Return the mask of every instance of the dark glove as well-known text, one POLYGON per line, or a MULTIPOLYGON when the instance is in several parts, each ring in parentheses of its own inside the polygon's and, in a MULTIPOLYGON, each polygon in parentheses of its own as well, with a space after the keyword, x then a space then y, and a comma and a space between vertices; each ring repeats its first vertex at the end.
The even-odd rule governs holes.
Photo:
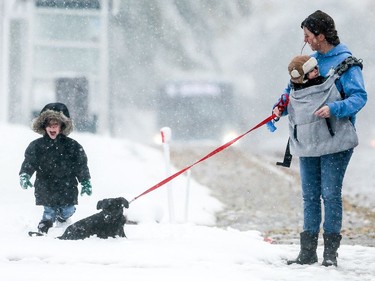
POLYGON ((20 186, 24 189, 26 190, 28 187, 33 187, 32 183, 30 181, 31 176, 25 173, 22 173, 20 176, 20 186))
POLYGON ((90 180, 85 180, 81 182, 81 191, 80 195, 83 196, 84 194, 88 194, 86 195, 91 196, 92 192, 92 188, 90 180))

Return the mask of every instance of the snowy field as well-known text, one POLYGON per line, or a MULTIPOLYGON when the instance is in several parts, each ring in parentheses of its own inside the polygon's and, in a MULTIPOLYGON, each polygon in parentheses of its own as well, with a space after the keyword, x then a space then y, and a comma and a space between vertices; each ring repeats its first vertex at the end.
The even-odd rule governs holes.
MULTIPOLYGON (((209 190, 191 180, 190 188, 187 193, 185 176, 180 176, 171 182, 174 201, 174 222, 170 222, 166 187, 164 186, 134 201, 126 212, 128 218, 140 224, 124 226, 127 239, 112 239, 102 240, 95 237, 78 241, 61 241, 55 238, 64 231, 65 226, 59 226, 51 229, 47 237, 28 237, 27 232, 35 229, 43 210, 34 205, 33 190, 21 190, 18 181, 18 173, 26 146, 38 136, 28 128, 1 124, 2 142, 0 150, 1 187, 0 206, 0 280, 8 281, 17 280, 37 281, 50 280, 118 280, 193 280, 299 280, 359 280, 364 281, 375 280, 375 248, 342 245, 339 250, 339 267, 324 268, 318 264, 310 266, 286 266, 285 259, 297 257, 299 245, 278 245, 267 243, 257 230, 243 232, 232 229, 220 229, 215 226, 215 212, 222 208, 222 204, 210 196, 209 190)), ((95 213, 96 202, 101 199, 122 196, 130 200, 160 181, 166 176, 162 150, 156 150, 123 140, 73 133, 72 137, 82 144, 89 158, 89 165, 92 175, 93 193, 92 197, 81 197, 73 222, 95 213)), ((323 250, 320 245, 318 249, 321 263, 323 250)))

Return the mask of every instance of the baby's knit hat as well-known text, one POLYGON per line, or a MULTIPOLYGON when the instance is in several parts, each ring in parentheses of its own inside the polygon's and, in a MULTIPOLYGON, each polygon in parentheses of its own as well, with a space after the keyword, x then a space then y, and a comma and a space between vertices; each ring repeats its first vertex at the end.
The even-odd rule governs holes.
POLYGON ((314 69, 317 65, 317 60, 313 57, 312 57, 305 55, 299 55, 295 57, 294 57, 288 66, 288 71, 291 77, 291 81, 295 83, 302 84, 307 82, 307 79, 305 79, 305 75, 314 69))

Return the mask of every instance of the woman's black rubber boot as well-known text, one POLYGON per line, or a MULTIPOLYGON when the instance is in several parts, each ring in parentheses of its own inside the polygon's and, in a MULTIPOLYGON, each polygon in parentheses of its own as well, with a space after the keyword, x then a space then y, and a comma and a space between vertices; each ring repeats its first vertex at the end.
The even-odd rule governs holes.
POLYGON ((293 260, 288 260, 287 263, 288 265, 295 264, 312 264, 318 262, 317 252, 318 238, 318 234, 312 234, 308 232, 304 232, 300 233, 300 239, 301 249, 299 254, 297 258, 293 260))
POLYGON ((331 265, 337 266, 337 258, 338 256, 337 251, 340 245, 340 240, 341 242, 342 236, 339 234, 323 234, 324 244, 324 248, 323 257, 324 259, 322 263, 323 266, 333 266, 331 265))

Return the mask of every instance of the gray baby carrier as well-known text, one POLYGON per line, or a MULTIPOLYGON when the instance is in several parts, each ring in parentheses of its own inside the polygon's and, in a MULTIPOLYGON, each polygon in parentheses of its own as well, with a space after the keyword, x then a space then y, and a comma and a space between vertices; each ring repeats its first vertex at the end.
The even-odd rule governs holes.
POLYGON ((333 116, 325 119, 314 115, 314 112, 326 104, 332 102, 340 100, 343 98, 336 86, 335 82, 340 76, 345 71, 352 65, 360 65, 362 68, 362 62, 352 57, 351 56, 337 67, 335 71, 330 73, 326 80, 321 84, 312 86, 298 90, 291 90, 289 97, 289 103, 287 108, 289 119, 289 129, 290 137, 289 141, 291 154, 302 157, 315 157, 338 152, 353 148, 358 145, 358 138, 354 126, 348 117, 340 118, 333 116))

